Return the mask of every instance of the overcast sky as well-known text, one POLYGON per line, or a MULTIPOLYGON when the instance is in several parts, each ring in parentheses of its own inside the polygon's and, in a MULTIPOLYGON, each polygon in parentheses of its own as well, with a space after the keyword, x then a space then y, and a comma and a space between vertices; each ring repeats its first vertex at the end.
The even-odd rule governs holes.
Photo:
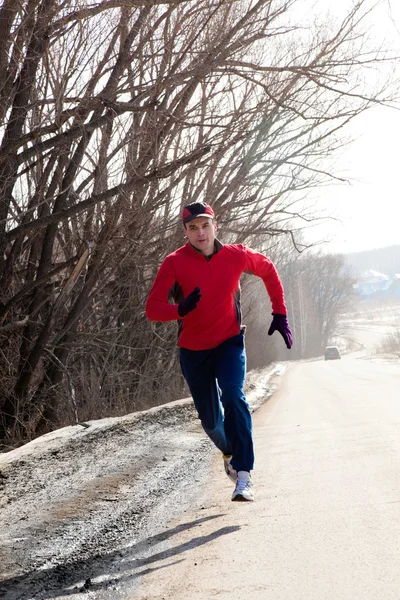
MULTIPOLYGON (((358 251, 400 243, 400 111, 383 107, 375 107, 357 119, 346 133, 357 139, 348 146, 337 161, 336 168, 351 180, 351 184, 330 186, 319 190, 315 196, 318 200, 318 207, 325 209, 341 222, 331 221, 311 230, 307 235, 314 241, 321 238, 333 240, 325 249, 335 252, 347 252, 358 251)), ((374 18, 373 34, 379 39, 389 36, 400 51, 400 0, 383 0, 382 5, 374 18)), ((347 6, 352 4, 352 0, 338 0, 338 3, 347 6)))

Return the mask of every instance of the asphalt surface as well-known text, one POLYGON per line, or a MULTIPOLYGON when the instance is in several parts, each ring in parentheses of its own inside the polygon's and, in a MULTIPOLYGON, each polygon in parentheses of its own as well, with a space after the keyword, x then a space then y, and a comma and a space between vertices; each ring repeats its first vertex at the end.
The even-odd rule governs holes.
POLYGON ((236 597, 245 597, 251 600, 322 600, 326 599, 367 600, 398 600, 400 596, 400 364, 399 360, 382 360, 355 354, 336 361, 318 361, 293 364, 284 376, 277 393, 254 417, 256 455, 257 459, 254 479, 256 498, 254 503, 230 503, 231 485, 221 474, 220 460, 215 459, 199 491, 197 499, 181 518, 172 520, 151 559, 151 568, 140 574, 140 587, 122 597, 132 600, 201 600, 211 598, 226 600, 236 597))

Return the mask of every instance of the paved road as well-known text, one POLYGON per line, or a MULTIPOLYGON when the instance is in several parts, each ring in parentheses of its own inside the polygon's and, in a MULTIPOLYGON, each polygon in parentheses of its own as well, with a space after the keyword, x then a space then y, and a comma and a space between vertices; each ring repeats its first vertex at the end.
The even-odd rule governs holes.
POLYGON ((138 589, 125 597, 131 600, 196 600, 244 598, 251 600, 373 600, 400 600, 400 361, 380 361, 353 355, 338 361, 317 361, 293 364, 283 377, 278 392, 254 417, 257 464, 254 476, 256 502, 239 504, 230 502, 231 484, 221 473, 220 459, 216 457, 207 482, 198 481, 199 491, 196 503, 183 517, 170 523, 134 579, 141 584, 138 589))

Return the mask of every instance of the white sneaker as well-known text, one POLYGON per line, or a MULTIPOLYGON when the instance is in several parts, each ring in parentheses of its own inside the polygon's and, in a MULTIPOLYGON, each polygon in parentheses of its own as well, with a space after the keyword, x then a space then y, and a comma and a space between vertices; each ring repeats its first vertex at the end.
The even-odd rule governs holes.
POLYGON ((224 467, 226 475, 227 475, 232 482, 236 484, 237 478, 237 471, 232 467, 231 463, 232 455, 225 455, 223 454, 224 467))
POLYGON ((252 483, 250 473, 246 471, 238 471, 237 476, 236 488, 235 489, 232 496, 232 501, 254 501, 254 495, 252 483))

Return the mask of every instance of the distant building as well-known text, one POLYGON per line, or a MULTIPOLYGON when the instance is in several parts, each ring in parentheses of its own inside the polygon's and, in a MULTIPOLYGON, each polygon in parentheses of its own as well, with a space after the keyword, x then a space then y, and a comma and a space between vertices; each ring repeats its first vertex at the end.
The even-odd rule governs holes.
POLYGON ((392 277, 371 269, 364 272, 358 277, 355 289, 361 297, 366 298, 374 296, 385 296, 400 295, 400 274, 396 274, 392 277))

